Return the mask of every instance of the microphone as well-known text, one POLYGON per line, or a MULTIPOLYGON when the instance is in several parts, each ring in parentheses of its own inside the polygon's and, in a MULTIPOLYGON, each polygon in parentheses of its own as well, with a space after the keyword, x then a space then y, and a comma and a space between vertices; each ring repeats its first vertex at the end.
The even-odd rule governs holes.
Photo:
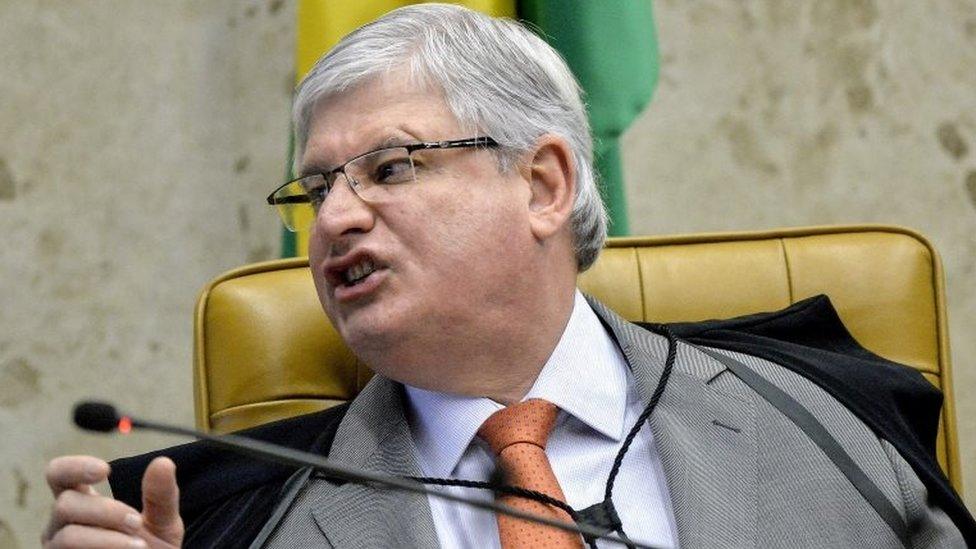
POLYGON ((110 432, 116 429, 127 433, 131 426, 123 430, 122 427, 122 419, 111 404, 94 401, 89 401, 76 404, 74 408, 73 415, 74 423, 82 429, 99 432, 110 432))
POLYGON ((501 503, 485 501, 430 489, 422 483, 401 477, 381 474, 349 467, 329 460, 319 455, 233 434, 215 435, 182 427, 149 421, 118 413, 115 407, 109 403, 94 401, 84 401, 76 404, 73 413, 74 424, 85 430, 105 433, 115 431, 127 435, 133 428, 150 430, 194 438, 224 449, 262 460, 298 467, 313 467, 328 476, 371 487, 380 487, 436 497, 576 533, 588 539, 602 539, 633 547, 651 549, 655 547, 610 534, 589 525, 557 520, 522 511, 501 503))

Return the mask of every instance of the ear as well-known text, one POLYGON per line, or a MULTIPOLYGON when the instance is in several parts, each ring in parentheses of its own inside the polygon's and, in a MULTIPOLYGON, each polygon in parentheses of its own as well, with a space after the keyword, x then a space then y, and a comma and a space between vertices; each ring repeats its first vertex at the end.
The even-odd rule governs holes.
POLYGON ((544 240, 557 233, 567 224, 575 201, 576 173, 572 152, 568 144, 563 138, 547 133, 537 141, 534 152, 525 167, 525 175, 530 184, 529 218, 531 231, 537 240, 544 240))

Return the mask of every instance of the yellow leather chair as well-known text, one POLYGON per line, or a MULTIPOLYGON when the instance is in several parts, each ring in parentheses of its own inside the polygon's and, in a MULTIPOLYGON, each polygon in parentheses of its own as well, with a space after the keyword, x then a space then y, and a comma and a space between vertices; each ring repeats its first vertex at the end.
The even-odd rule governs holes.
MULTIPOLYGON (((920 370, 946 396, 937 446, 939 460, 956 490, 962 492, 952 393, 943 273, 937 253, 925 238, 905 228, 872 225, 799 228, 767 231, 610 239, 598 262, 579 278, 579 286, 629 320, 660 322, 689 321, 729 317, 784 308, 794 302, 820 293, 828 294, 850 331, 860 343, 877 354, 920 370)), ((344 345, 320 308, 305 257, 250 264, 223 274, 206 286, 198 299, 195 322, 194 379, 196 422, 199 429, 221 433, 319 410, 353 398, 372 374, 344 345)))

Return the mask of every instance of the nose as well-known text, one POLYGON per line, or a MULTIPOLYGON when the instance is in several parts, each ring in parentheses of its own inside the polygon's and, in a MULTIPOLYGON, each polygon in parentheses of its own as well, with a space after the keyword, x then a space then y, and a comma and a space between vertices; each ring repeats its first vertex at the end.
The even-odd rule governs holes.
POLYGON ((344 174, 340 174, 339 179, 325 198, 319 209, 315 222, 315 228, 321 237, 333 241, 349 234, 369 232, 373 227, 375 220, 375 211, 355 192, 344 174))

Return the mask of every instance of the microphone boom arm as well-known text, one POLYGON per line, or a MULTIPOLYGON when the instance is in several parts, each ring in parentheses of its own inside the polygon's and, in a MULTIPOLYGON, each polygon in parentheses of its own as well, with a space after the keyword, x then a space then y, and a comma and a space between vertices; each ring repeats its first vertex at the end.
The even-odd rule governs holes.
POLYGON ((477 500, 433 489, 413 480, 356 469, 331 461, 319 455, 232 434, 214 435, 190 429, 129 417, 131 426, 195 438, 218 447, 255 458, 299 467, 312 466, 326 475, 365 485, 385 487, 439 498, 460 503, 579 534, 589 539, 602 539, 633 547, 656 549, 655 547, 603 532, 589 525, 557 520, 522 511, 498 502, 477 500))

